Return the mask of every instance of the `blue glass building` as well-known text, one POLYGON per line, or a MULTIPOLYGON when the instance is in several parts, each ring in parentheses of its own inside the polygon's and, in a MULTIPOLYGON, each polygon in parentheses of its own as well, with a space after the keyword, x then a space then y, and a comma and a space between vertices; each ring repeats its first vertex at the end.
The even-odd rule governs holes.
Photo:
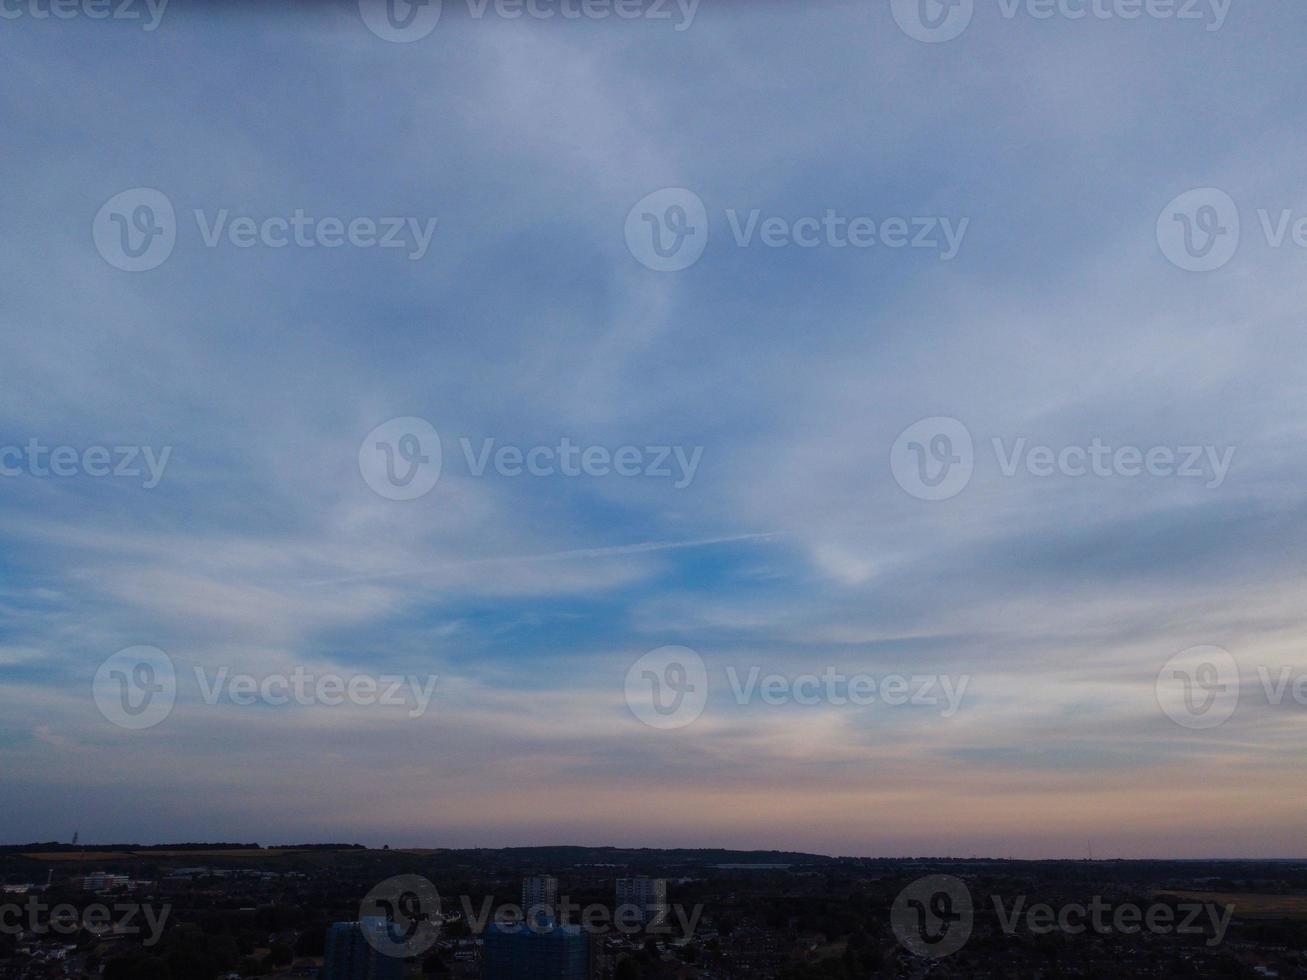
POLYGON ((405 961, 401 958, 387 955, 372 946, 367 939, 368 932, 379 930, 382 935, 382 945, 385 946, 387 923, 383 918, 366 918, 359 922, 341 922, 331 925, 326 944, 324 966, 319 980, 403 980, 405 961))
POLYGON ((588 937, 579 926, 560 926, 544 921, 529 927, 523 924, 507 925, 492 922, 483 933, 483 980, 587 980, 589 970, 588 937))

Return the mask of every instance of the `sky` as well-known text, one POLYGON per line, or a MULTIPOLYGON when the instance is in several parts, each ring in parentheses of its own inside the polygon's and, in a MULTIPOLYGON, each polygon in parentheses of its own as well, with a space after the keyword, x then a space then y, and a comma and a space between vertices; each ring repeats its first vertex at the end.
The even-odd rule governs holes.
POLYGON ((1302 43, 1307 13, 1299 4, 1116 2, 965 0, 955 8, 899 2, 624 4, 540 0, 520 17, 508 0, 410 8, 362 4, 131 7, 108 19, 88 0, 51 17, 45 0, 0 3, 0 171, 0 842, 343 841, 429 848, 542 844, 771 848, 872 856, 1303 857, 1307 788, 1307 626, 1303 606, 1307 247, 1302 43))

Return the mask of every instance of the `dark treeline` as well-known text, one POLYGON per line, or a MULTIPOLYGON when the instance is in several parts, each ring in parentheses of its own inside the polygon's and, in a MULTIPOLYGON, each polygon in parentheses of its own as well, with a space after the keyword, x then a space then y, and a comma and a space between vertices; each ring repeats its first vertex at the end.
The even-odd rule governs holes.
POLYGON ((257 843, 213 843, 193 842, 169 844, 142 845, 138 844, 74 844, 62 842, 40 842, 14 845, 0 845, 0 853, 46 853, 117 852, 121 851, 136 852, 163 851, 236 850, 260 850, 264 849, 257 843))

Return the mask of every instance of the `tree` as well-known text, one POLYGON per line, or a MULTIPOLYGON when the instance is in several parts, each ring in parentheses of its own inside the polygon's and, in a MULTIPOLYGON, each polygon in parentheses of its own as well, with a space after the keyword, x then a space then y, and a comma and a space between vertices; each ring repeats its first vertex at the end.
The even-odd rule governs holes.
POLYGON ((189 947, 169 949, 163 956, 173 977, 189 980, 214 980, 217 975, 217 965, 209 955, 201 949, 189 947))
POLYGON ((424 961, 422 967, 422 971, 424 975, 448 974, 451 972, 444 960, 439 951, 434 951, 424 961))
POLYGON ((173 975, 167 963, 161 958, 145 954, 140 950, 127 955, 116 958, 107 964, 102 975, 103 980, 173 980, 173 975))
POLYGON ((304 929, 298 936, 295 948, 297 955, 309 957, 323 956, 325 949, 325 940, 327 929, 326 925, 318 924, 304 929))
POLYGON ((274 968, 288 966, 294 961, 294 951, 287 943, 278 942, 272 944, 268 953, 264 959, 265 964, 269 967, 274 968))

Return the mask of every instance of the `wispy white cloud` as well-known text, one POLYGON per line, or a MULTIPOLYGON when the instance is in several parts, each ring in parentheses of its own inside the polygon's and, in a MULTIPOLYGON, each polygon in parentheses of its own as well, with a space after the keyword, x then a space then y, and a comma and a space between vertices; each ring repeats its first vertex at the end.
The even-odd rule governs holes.
POLYGON ((595 838, 629 826, 633 843, 731 843, 854 851, 1075 853, 1089 836, 1122 853, 1288 853, 1303 801, 1292 771, 1307 738, 1300 711, 1248 699, 1218 732, 1190 733, 1159 714, 1152 685, 1163 662, 1186 645, 1227 646, 1251 685, 1259 666, 1298 668, 1302 581, 1294 546, 1303 529, 1301 254, 1248 239, 1228 270, 1202 278, 1169 267, 1151 237, 1159 208, 1187 187, 1219 183, 1247 207, 1300 207, 1299 11, 1248 10, 1205 37, 1157 21, 1105 25, 984 20, 952 45, 918 45, 873 5, 775 5, 707 7, 684 34, 644 24, 445 19, 428 43, 386 45, 346 10, 178 12, 154 35, 103 37, 96 24, 10 24, 4 62, 29 82, 0 92, 7 147, 24 166, 0 186, 6 295, 0 305, 0 443, 172 445, 167 477, 155 491, 108 481, 5 478, 0 601, 0 814, 13 837, 46 838, 92 805, 107 836, 455 839, 463 843, 595 838), (164 647, 185 671, 428 671, 441 675, 432 711, 418 720, 367 708, 206 706, 187 687, 166 724, 142 734, 114 729, 93 707, 89 679, 106 655, 141 642, 164 647), (401 414, 428 417, 448 442, 702 445, 696 481, 679 491, 652 480, 472 477, 451 467, 428 498, 381 500, 359 478, 357 445, 376 424, 401 414), (975 678, 958 714, 737 705, 721 692, 728 664, 775 670, 945 671, 975 678), (965 250, 950 264, 903 253, 734 247, 724 211, 755 208, 768 215, 949 213, 971 218, 965 250), (341 250, 204 248, 192 223, 194 209, 267 217, 300 208, 319 214, 439 216, 425 261, 341 250), (1001 474, 991 440, 1236 446, 1230 477, 1216 490, 1165 480, 1051 480, 1001 474), (715 674, 709 710, 685 732, 650 732, 625 709, 623 673, 642 652, 669 642, 698 648, 715 674), (710 246, 694 269, 659 277, 633 262, 621 239, 627 209, 652 189, 691 186, 710 208, 710 246), (89 221, 108 196, 134 185, 163 189, 183 223, 173 258, 147 275, 121 274, 93 251, 89 221), (912 500, 892 481, 888 449, 908 423, 939 414, 964 420, 979 450, 972 484, 944 504, 912 500), (211 808, 197 816, 176 801, 202 792, 211 808))

